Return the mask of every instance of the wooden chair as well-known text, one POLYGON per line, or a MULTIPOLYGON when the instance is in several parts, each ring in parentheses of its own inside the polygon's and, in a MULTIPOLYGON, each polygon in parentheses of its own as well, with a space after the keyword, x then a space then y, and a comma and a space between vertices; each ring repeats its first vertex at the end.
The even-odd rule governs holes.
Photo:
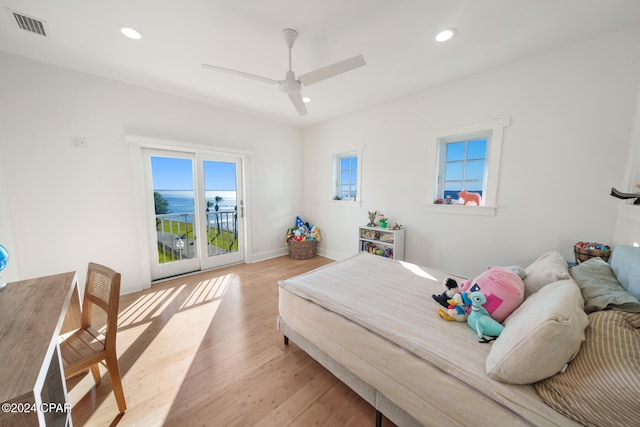
POLYGON ((90 368, 97 385, 101 382, 101 378, 98 363, 102 363, 108 371, 114 393, 120 413, 126 412, 126 404, 118 364, 116 352, 116 338, 121 275, 109 268, 95 263, 89 263, 83 302, 82 306, 81 327, 59 344, 66 378, 74 376, 90 368), (92 311, 94 305, 102 309, 106 314, 106 330, 104 335, 92 326, 92 311))

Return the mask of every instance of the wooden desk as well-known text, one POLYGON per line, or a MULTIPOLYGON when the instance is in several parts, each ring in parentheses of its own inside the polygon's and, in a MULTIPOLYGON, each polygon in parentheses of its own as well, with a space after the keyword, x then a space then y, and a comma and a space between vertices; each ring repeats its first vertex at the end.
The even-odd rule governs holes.
POLYGON ((79 318, 80 308, 78 296, 77 276, 74 271, 60 274, 11 283, 0 291, 0 405, 0 426, 71 426, 71 416, 58 342, 64 322, 66 329, 72 328, 79 318))

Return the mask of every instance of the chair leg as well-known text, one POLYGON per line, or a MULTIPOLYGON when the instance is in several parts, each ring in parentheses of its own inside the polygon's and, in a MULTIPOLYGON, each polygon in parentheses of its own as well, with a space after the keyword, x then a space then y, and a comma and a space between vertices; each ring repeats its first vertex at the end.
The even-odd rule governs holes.
POLYGON ((117 358, 113 357, 114 358, 108 358, 105 360, 109 374, 110 379, 112 386, 113 391, 117 402, 120 413, 124 413, 127 408, 122 385, 117 358))
POLYGON ((101 382, 101 377, 99 368, 99 364, 96 364, 91 366, 91 371, 96 385, 99 385, 101 382))

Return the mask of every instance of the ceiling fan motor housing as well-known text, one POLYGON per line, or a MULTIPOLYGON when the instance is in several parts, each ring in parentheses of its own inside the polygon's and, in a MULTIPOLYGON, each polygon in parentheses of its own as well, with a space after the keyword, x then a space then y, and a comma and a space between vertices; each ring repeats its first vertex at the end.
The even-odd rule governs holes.
POLYGON ((285 79, 279 82, 279 86, 280 90, 288 94, 293 94, 301 92, 301 82, 295 78, 295 74, 292 70, 286 71, 285 79))

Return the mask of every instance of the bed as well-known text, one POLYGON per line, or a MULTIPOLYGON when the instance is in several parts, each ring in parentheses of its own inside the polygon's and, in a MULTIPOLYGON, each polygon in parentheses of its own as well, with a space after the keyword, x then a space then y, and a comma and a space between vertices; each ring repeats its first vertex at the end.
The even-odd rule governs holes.
POLYGON ((376 408, 379 423, 381 413, 398 425, 503 425, 568 426, 586 424, 542 398, 536 387, 545 383, 545 378, 535 378, 537 373, 565 358, 556 371, 567 371, 567 361, 574 358, 584 340, 588 318, 583 309, 584 302, 576 282, 570 277, 564 260, 556 253, 543 255, 526 269, 531 283, 531 292, 542 296, 530 296, 504 321, 505 331, 493 344, 481 343, 466 323, 450 322, 440 318, 432 294, 441 294, 445 278, 465 279, 433 269, 364 253, 279 282, 279 313, 276 324, 288 343, 289 338, 376 408), (536 327, 530 313, 538 313, 540 304, 547 304, 550 299, 559 301, 536 327), (557 351, 540 351, 539 339, 552 345, 557 351), (558 348, 566 341, 573 341, 566 351, 558 348), (546 329, 547 336, 538 336, 539 329, 546 329), (512 356, 516 349, 522 354, 519 359, 512 356), (556 288, 562 288, 564 294, 559 298, 556 288), (548 324, 555 328, 549 336, 548 324), (568 331, 574 336, 567 340, 568 331))

